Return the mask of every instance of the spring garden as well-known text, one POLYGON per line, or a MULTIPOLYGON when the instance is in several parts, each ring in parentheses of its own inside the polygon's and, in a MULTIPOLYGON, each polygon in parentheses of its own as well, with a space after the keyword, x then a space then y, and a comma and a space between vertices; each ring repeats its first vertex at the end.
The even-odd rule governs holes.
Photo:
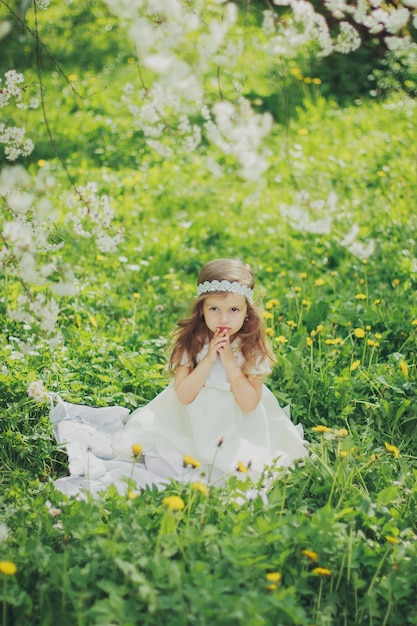
POLYGON ((3 626, 245 625, 250 626, 379 626, 417 624, 417 427, 416 356, 417 338, 416 257, 417 71, 415 2, 156 2, 32 2, 0 1, 0 44, 0 159, 0 368, 0 618, 3 626), (252 265, 257 277, 256 294, 277 361, 266 383, 304 431, 310 454, 289 468, 268 467, 257 482, 244 464, 222 484, 169 482, 164 489, 138 490, 128 475, 124 494, 111 487, 97 497, 69 498, 54 487, 54 480, 69 473, 66 449, 55 440, 49 412, 57 397, 85 405, 137 407, 147 403, 169 383, 166 365, 171 330, 188 309, 199 269, 206 261, 218 257, 239 257, 252 265), (362 45, 343 23, 354 23, 353 5, 382 27, 358 27, 362 45), (323 19, 328 22, 335 49, 321 54, 323 19), (322 19, 311 25, 313 6, 322 19))

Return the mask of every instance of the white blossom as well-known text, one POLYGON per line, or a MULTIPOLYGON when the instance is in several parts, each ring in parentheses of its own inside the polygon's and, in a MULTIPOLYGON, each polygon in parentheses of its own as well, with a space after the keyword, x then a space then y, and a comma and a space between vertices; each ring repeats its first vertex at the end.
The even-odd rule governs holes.
POLYGON ((32 399, 38 402, 42 402, 48 399, 48 393, 45 386, 44 386, 43 382, 38 380, 39 381, 34 381, 29 384, 27 391, 28 396, 32 399))
POLYGON ((401 7, 391 12, 387 20, 385 25, 386 29, 389 33, 396 34, 403 28, 404 28, 408 21, 410 16, 408 9, 401 7))

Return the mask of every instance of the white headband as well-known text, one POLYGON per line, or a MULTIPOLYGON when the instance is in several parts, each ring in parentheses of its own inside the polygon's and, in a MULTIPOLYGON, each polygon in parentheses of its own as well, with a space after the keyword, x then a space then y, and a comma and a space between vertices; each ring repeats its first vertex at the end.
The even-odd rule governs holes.
POLYGON ((206 281, 198 285, 197 292, 197 297, 205 293, 212 292, 227 292, 236 293, 244 296, 249 302, 253 302, 253 290, 245 285, 243 285, 237 281, 231 282, 227 280, 217 281, 219 280, 214 280, 210 282, 206 281))

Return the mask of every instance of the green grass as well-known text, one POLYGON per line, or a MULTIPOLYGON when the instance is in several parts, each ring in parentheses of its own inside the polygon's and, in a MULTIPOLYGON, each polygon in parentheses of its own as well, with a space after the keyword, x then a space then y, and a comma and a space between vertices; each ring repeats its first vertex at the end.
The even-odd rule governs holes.
MULTIPOLYGON (((290 117, 270 136, 271 165, 262 184, 242 182, 233 159, 223 158, 220 176, 208 175, 207 159, 220 157, 213 146, 163 159, 150 152, 119 99, 125 83, 137 79, 129 43, 115 25, 106 31, 109 18, 103 7, 86 2, 77 7, 51 7, 45 39, 84 100, 75 95, 50 59, 45 59, 45 105, 54 140, 77 187, 97 180, 100 193, 109 194, 126 239, 115 253, 104 253, 74 234, 65 222, 63 197, 72 191, 66 172, 49 141, 40 111, 14 113, 16 124, 24 120, 37 148, 27 162, 32 175, 40 170, 55 176, 51 198, 58 215, 55 237, 65 242, 62 255, 73 267, 81 285, 79 297, 62 299, 59 325, 64 341, 53 349, 44 341, 24 357, 19 341, 32 333, 6 317, 6 306, 19 291, 11 276, 1 276, 0 463, 0 512, 9 536, 1 541, 0 560, 16 563, 16 575, 0 574, 0 610, 2 624, 123 625, 335 625, 362 626, 415 624, 417 459, 416 346, 417 341, 415 175, 415 101, 400 91, 381 101, 365 99, 344 107, 322 97, 321 86, 294 80, 290 88, 290 117), (137 496, 133 484, 125 497, 110 489, 98 500, 68 500, 53 488, 53 479, 67 473, 67 458, 53 440, 47 404, 36 404, 27 397, 28 383, 41 378, 48 389, 71 401, 97 405, 121 404, 132 409, 151 400, 166 384, 167 339, 178 318, 187 313, 199 267, 216 256, 238 256, 253 265, 257 278, 257 298, 264 308, 277 364, 267 382, 283 406, 290 403, 293 421, 303 423, 311 455, 291 470, 268 469, 259 486, 266 490, 268 502, 243 497, 247 484, 236 474, 225 487, 211 486, 207 494, 175 482, 164 492, 149 490, 137 496), (315 221, 330 214, 332 223, 328 234, 309 232, 283 214, 292 206, 315 221), (355 223, 361 242, 375 241, 375 251, 364 263, 341 243, 355 223), (162 502, 167 494, 181 495, 186 508, 169 512, 162 502), (79 25, 68 47, 69 9, 79 25), (95 32, 94 55, 87 43, 90 32, 95 32), (267 579, 268 572, 281 574, 277 583, 267 579)), ((23 48, 11 39, 1 62, 2 74, 14 60, 30 82, 37 80, 30 37, 23 48)), ((259 74, 247 90, 261 89, 259 74)), ((265 81, 262 96, 272 87, 265 81)))

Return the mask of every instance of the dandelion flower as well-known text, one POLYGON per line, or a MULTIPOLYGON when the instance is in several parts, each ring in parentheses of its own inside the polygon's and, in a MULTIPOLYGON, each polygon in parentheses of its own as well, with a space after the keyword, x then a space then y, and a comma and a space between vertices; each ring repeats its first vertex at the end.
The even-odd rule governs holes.
POLYGON ((201 468, 201 463, 190 456, 188 455, 184 455, 183 458, 183 466, 185 467, 190 466, 193 468, 201 468))
POLYGON ((238 460, 236 467, 236 471, 240 472, 241 473, 247 473, 248 469, 248 467, 240 460, 238 460))
POLYGON ((354 329, 353 333, 356 338, 362 338, 365 336, 365 332, 361 327, 360 329, 359 327, 354 329))
POLYGON ((306 280, 308 276, 307 272, 303 272, 301 273, 300 274, 300 279, 305 280, 306 280))
POLYGON ((396 537, 389 535, 385 537, 387 538, 386 539, 389 543, 394 544, 399 544, 401 543, 399 539, 396 537))
POLYGON ((401 360, 399 364, 400 366, 400 368, 405 377, 408 377, 408 368, 407 363, 403 360, 401 360))
POLYGON ((191 488, 202 493, 204 495, 208 495, 209 492, 207 487, 206 485, 198 481, 191 484, 191 488))
POLYGON ((355 295, 355 299, 360 300, 366 300, 367 296, 365 295, 367 294, 359 293, 355 295))
POLYGON ((302 555, 307 557, 308 558, 312 561, 316 562, 318 558, 318 554, 314 551, 308 549, 304 549, 301 553, 302 555))
POLYGON ((417 319, 414 319, 411 323, 411 325, 416 326, 417 326, 417 319))
POLYGON ((132 452, 134 457, 139 457, 141 454, 143 449, 141 445, 136 443, 132 445, 132 452))
POLYGON ((288 340, 285 336, 281 335, 279 335, 279 336, 275 338, 275 341, 281 344, 284 344, 288 342, 288 340))
POLYGON ((163 499, 163 503, 168 509, 172 511, 183 510, 185 506, 185 504, 183 500, 180 496, 174 495, 170 495, 172 496, 168 496, 163 499))
POLYGON ((282 576, 283 575, 279 572, 270 572, 266 574, 266 578, 269 582, 273 583, 277 583, 281 580, 282 576))
POLYGON ((350 370, 351 372, 357 369, 359 366, 361 362, 359 359, 357 360, 356 360, 351 363, 350 370))
POLYGON ((271 328, 269 327, 265 329, 266 336, 267 335, 271 337, 274 337, 274 330, 271 328))
POLYGON ((308 347, 311 347, 313 345, 313 341, 311 337, 307 337, 306 339, 306 343, 308 347))
POLYGON ((349 434, 347 429, 345 428, 340 428, 342 429, 335 430, 334 434, 338 437, 345 437, 349 434))
POLYGON ((326 426, 322 425, 318 425, 313 427, 312 426, 312 431, 320 433, 327 433, 332 431, 332 429, 326 426))
POLYGON ((400 455, 398 448, 394 445, 388 444, 390 443, 385 442, 385 447, 387 451, 393 454, 394 458, 398 458, 400 455))
POLYGON ((315 574, 321 576, 327 576, 325 577, 331 576, 331 570, 327 568, 321 567, 317 567, 312 570, 312 572, 315 574))
POLYGON ((316 328, 316 332, 319 333, 321 333, 322 332, 324 327, 323 324, 319 324, 316 328))
POLYGON ((315 286, 319 287, 324 285, 325 283, 324 279, 322 278, 318 278, 317 280, 316 278, 314 285, 315 283, 315 286))
POLYGON ((339 453, 339 457, 343 459, 344 458, 346 458, 348 454, 347 451, 343 450, 342 449, 339 453))
POLYGON ((4 574, 8 576, 12 576, 16 574, 17 570, 16 564, 10 561, 2 560, 4 561, 0 561, 0 573, 4 574))
POLYGON ((277 585, 273 583, 272 583, 268 585, 267 588, 269 591, 273 591, 277 589, 277 585))

